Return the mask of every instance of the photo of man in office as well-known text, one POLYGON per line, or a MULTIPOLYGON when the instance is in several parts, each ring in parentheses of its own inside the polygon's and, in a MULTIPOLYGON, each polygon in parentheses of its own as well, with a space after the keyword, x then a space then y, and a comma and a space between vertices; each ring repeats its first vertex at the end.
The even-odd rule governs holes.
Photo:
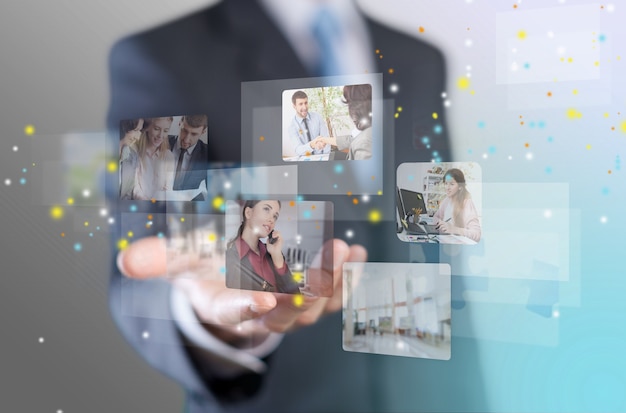
MULTIPOLYGON (((191 116, 183 116, 179 123, 180 130, 178 136, 169 135, 169 145, 176 161, 175 174, 173 186, 173 190, 186 190, 203 189, 206 193, 206 185, 208 162, 208 144, 203 141, 202 138, 207 139, 207 115, 193 115, 191 116), (199 188, 202 184, 203 188, 199 188)), ((205 199, 204 194, 200 193, 191 200, 200 201, 205 199)))
POLYGON ((293 147, 296 155, 328 154, 331 148, 330 145, 314 140, 320 136, 328 136, 328 128, 325 121, 318 113, 309 111, 309 101, 308 96, 303 90, 299 90, 292 94, 291 100, 295 113, 290 123, 288 135, 289 141, 293 147))

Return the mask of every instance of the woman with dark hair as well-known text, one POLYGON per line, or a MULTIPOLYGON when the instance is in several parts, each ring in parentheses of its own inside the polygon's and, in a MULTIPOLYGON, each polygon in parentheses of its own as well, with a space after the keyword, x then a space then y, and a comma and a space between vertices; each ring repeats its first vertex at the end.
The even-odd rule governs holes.
POLYGON ((321 144, 329 144, 335 146, 340 150, 348 149, 347 160, 363 160, 371 158, 372 154, 372 133, 371 129, 372 107, 372 89, 370 84, 362 84, 360 85, 346 85, 343 89, 343 102, 348 105, 348 113, 355 126, 356 130, 350 135, 333 137, 319 137, 313 142, 321 144))
POLYGON ((282 253, 283 239, 280 232, 274 228, 280 212, 281 205, 279 200, 249 200, 244 203, 242 214, 242 221, 235 238, 228 243, 226 254, 226 286, 230 288, 296 294, 300 293, 298 285, 294 280, 282 253), (267 244, 260 240, 267 237, 267 244))
POLYGON ((481 229, 478 214, 470 194, 466 188, 466 183, 464 175, 462 171, 453 167, 447 171, 444 176, 444 182, 446 190, 446 198, 442 200, 437 211, 434 216, 437 220, 437 228, 443 233, 465 236, 477 242, 481 239, 481 229))

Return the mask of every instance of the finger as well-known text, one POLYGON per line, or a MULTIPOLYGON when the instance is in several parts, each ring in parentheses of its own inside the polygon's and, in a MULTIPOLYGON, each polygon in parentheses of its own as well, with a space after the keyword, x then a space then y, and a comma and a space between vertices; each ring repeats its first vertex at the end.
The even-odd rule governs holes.
POLYGON ((163 276, 167 271, 166 244, 164 239, 156 237, 149 237, 137 241, 118 253, 117 260, 117 265, 122 274, 128 277, 138 279, 148 279, 163 276))
POLYGON ((331 297, 322 299, 308 310, 299 316, 295 324, 299 326, 309 325, 317 321, 324 314, 340 310, 342 306, 342 294, 343 266, 345 262, 360 262, 365 261, 367 257, 367 253, 365 249, 358 245, 348 247, 342 240, 334 240, 334 261, 333 270, 334 292, 331 297))
POLYGON ((263 317, 264 324, 270 331, 282 333, 287 331, 293 326, 300 315, 310 309, 321 298, 317 297, 310 297, 298 294, 276 294, 277 305, 273 310, 263 317))
MULTIPOLYGON (((337 283, 334 294, 329 300, 324 310, 325 313, 337 311, 342 308, 342 299, 343 295, 342 291, 343 273, 343 262, 340 267, 334 269, 334 278, 337 279, 337 283)), ((349 248, 349 253, 345 262, 365 262, 367 259, 367 252, 365 248, 359 245, 354 245, 349 248)))
POLYGON ((177 278, 174 282, 175 286, 183 291, 189 299, 198 317, 205 323, 227 326, 237 325, 242 322, 259 318, 273 310, 277 306, 277 301, 273 294, 268 293, 225 288, 223 282, 217 281, 204 281, 195 279, 177 278))

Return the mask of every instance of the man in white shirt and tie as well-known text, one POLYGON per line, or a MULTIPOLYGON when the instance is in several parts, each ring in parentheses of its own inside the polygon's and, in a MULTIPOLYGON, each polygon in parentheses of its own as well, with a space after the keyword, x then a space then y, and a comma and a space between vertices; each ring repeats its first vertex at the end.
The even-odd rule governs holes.
POLYGON ((295 152, 298 156, 314 154, 325 154, 330 152, 330 145, 313 141, 319 136, 328 136, 328 129, 325 121, 320 115, 314 112, 309 112, 308 107, 308 96, 304 91, 298 90, 292 96, 292 102, 295 112, 295 114, 289 127, 289 138, 295 152))

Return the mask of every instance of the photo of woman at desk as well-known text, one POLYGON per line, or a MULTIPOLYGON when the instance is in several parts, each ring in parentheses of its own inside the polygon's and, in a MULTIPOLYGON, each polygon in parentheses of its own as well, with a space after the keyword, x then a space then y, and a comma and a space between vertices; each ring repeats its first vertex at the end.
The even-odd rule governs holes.
POLYGON ((446 196, 441 202, 438 209, 433 216, 436 220, 437 229, 442 233, 464 236, 471 239, 476 242, 480 241, 481 235, 481 229, 478 212, 466 187, 465 177, 462 171, 453 167, 444 174, 444 181, 446 196))
POLYGON ((280 214, 281 204, 279 200, 246 200, 243 206, 242 220, 236 235, 228 244, 226 254, 226 286, 230 288, 296 294, 300 293, 299 287, 293 278, 282 251, 283 238, 275 226, 280 214), (268 238, 265 243, 260 240, 264 238, 268 238))

